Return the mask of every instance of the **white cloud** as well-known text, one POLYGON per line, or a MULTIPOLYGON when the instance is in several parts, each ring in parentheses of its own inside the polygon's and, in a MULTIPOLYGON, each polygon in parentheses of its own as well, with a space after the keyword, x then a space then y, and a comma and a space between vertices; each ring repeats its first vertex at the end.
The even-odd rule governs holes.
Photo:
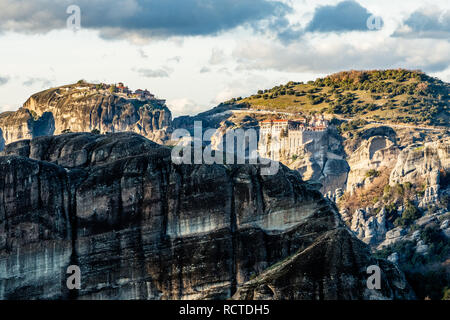
POLYGON ((9 78, 8 76, 0 76, 0 86, 5 85, 7 82, 8 84, 9 78))
POLYGON ((222 64, 226 62, 227 60, 227 56, 223 50, 219 48, 213 48, 209 61, 209 64, 214 65, 222 64))
POLYGON ((138 52, 141 58, 146 59, 149 57, 145 51, 141 48, 140 49, 139 47, 138 52))
POLYGON ((163 67, 158 69, 140 68, 136 70, 142 77, 151 78, 166 78, 170 76, 170 75, 173 71, 174 70, 168 67, 163 67))
POLYGON ((52 85, 52 81, 48 79, 39 77, 32 77, 30 78, 29 78, 22 83, 24 86, 31 87, 47 88, 51 86, 52 85))
POLYGON ((316 38, 285 46, 270 41, 256 40, 247 42, 236 48, 233 55, 239 63, 239 68, 245 70, 265 70, 269 69, 290 72, 305 72, 328 73, 342 70, 353 69, 395 68, 400 67, 414 69, 421 69, 428 72, 435 72, 447 69, 450 64, 450 43, 446 41, 399 39, 386 38, 375 36, 370 37, 366 35, 362 36, 354 34, 346 38, 342 36, 330 35, 320 38, 316 38), (433 50, 428 49, 433 46, 433 50))
POLYGON ((173 117, 175 117, 183 115, 192 115, 197 114, 207 109, 207 106, 201 105, 192 100, 188 98, 177 98, 179 99, 168 100, 167 104, 172 113, 173 117))

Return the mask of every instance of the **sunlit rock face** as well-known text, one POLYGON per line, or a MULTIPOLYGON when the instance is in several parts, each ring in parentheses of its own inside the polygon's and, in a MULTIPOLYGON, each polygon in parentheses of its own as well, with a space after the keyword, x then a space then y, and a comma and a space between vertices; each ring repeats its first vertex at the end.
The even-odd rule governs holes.
POLYGON ((8 112, 0 114, 0 151, 7 144, 24 139, 30 139, 35 137, 58 134, 65 132, 90 132, 97 129, 102 133, 124 132, 128 131, 140 134, 155 142, 162 143, 170 138, 172 118, 170 111, 161 100, 140 100, 117 94, 112 94, 106 90, 97 89, 95 85, 89 84, 70 85, 49 89, 31 96, 17 112, 8 112))
POLYGON ((348 176, 347 185, 347 191, 351 192, 370 183, 367 178, 366 173, 370 170, 380 170, 383 168, 389 168, 394 165, 400 152, 398 146, 386 136, 373 136, 365 140, 363 140, 357 150, 354 151, 349 157, 348 162, 351 169, 348 176))
POLYGON ((284 166, 273 176, 261 176, 259 165, 174 165, 171 160, 171 149, 157 144, 137 134, 121 133, 105 135, 72 133, 56 136, 46 136, 7 145, 0 155, 0 299, 223 299, 233 297, 250 298, 248 281, 265 275, 269 267, 279 262, 291 271, 274 274, 282 283, 292 282, 289 291, 277 290, 268 298, 283 299, 303 299, 340 298, 359 299, 410 298, 414 297, 402 275, 391 263, 373 258, 368 247, 348 231, 341 221, 335 207, 317 191, 301 180, 299 173, 284 166), (366 289, 367 266, 377 263, 381 268, 384 288, 381 292, 366 289), (69 291, 66 286, 68 265, 78 265, 81 269, 81 289, 69 291), (285 259, 293 256, 296 262, 287 267, 285 259))
POLYGON ((443 138, 443 139, 431 142, 413 144, 407 147, 400 153, 397 161, 390 175, 390 179, 389 183, 393 185, 397 183, 402 183, 410 181, 421 180, 429 186, 434 186, 439 184, 439 170, 450 171, 450 138, 448 137, 443 138))

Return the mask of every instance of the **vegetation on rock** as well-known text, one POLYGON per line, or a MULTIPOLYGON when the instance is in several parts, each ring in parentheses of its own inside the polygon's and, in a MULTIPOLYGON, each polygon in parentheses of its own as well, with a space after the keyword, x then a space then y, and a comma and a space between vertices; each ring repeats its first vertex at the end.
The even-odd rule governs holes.
POLYGON ((348 118, 355 118, 376 121, 384 120, 399 123, 407 123, 445 126, 449 124, 450 84, 431 77, 420 71, 414 71, 401 69, 393 70, 349 71, 338 73, 306 83, 292 81, 266 90, 258 90, 257 94, 244 98, 233 99, 226 102, 230 104, 241 103, 248 104, 251 108, 293 112, 324 112, 348 118))

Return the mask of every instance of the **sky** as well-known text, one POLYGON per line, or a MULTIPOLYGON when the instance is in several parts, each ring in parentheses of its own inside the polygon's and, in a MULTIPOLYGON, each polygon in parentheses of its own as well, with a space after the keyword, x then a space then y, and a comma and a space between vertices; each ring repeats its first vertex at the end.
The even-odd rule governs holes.
POLYGON ((0 112, 17 110, 32 94, 48 88, 73 83, 81 79, 96 83, 112 83, 123 82, 132 89, 147 89, 160 98, 165 99, 174 116, 197 114, 233 97, 244 96, 290 81, 309 81, 338 71, 349 70, 400 68, 418 69, 450 83, 450 1, 446 0, 315 0, 53 0, 0 0, 0 112))

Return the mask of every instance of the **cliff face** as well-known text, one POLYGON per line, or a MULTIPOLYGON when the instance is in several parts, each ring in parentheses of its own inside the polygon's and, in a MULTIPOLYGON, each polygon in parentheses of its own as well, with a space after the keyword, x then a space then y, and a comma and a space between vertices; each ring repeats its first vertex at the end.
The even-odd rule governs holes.
POLYGON ((321 191, 324 194, 335 192, 336 189, 345 189, 345 187, 350 168, 345 158, 342 139, 334 128, 330 128, 323 132, 315 132, 315 136, 313 136, 304 143, 295 153, 295 155, 287 153, 287 156, 283 156, 282 160, 288 167, 301 173, 303 179, 317 181, 322 184, 321 191))
POLYGON ((376 130, 367 130, 366 135, 357 146, 357 149, 352 152, 349 152, 347 161, 350 167, 346 187, 347 191, 353 192, 358 188, 362 188, 371 183, 373 181, 366 174, 371 170, 391 170, 397 160, 398 155, 400 152, 399 146, 397 146, 395 132, 392 134, 392 129, 388 127, 381 127, 376 130))
POLYGON ((58 134, 68 131, 75 132, 90 132, 95 129, 103 133, 129 131, 138 133, 154 141, 161 143, 168 140, 171 126, 171 113, 166 106, 155 100, 141 100, 129 98, 120 94, 111 94, 108 90, 97 89, 94 85, 86 84, 77 84, 50 89, 31 96, 17 112, 10 112, 0 115, 0 151, 4 140, 3 145, 23 139, 28 139, 40 136, 58 134))
MULTIPOLYGON (((334 127, 327 130, 314 132, 310 130, 304 134, 301 145, 291 147, 287 141, 281 142, 275 158, 290 168, 299 172, 304 180, 310 180, 321 183, 320 189, 323 194, 330 193, 334 194, 336 189, 345 190, 349 168, 346 158, 342 138, 334 127)), ((174 119, 173 124, 174 128, 183 128, 193 133, 194 121, 201 121, 204 130, 209 129, 217 130, 211 138, 212 149, 222 149, 224 145, 224 135, 231 130, 241 129, 246 130, 254 130, 258 140, 258 145, 246 144, 246 154, 257 153, 262 157, 270 158, 271 143, 261 137, 258 121, 269 119, 276 117, 277 113, 251 110, 242 105, 219 105, 217 107, 193 117, 185 116, 174 119)))
POLYGON ((235 299, 255 300, 276 299, 331 299, 335 300, 342 299, 347 300, 363 298, 373 300, 391 298, 395 297, 405 299, 409 299, 412 295, 408 288, 408 284, 405 278, 394 265, 382 260, 377 260, 370 257, 367 246, 358 241, 348 230, 336 229, 325 233, 309 247, 296 253, 273 267, 268 269, 259 276, 242 285, 233 297, 235 299), (379 265, 383 270, 381 290, 371 290, 362 284, 366 281, 366 276, 360 271, 373 264, 379 265), (397 295, 400 290, 404 294, 400 296, 397 295))
POLYGON ((392 185, 399 183, 421 179, 428 185, 431 186, 439 184, 439 170, 450 171, 450 136, 442 139, 431 142, 413 144, 408 146, 400 153, 395 165, 390 175, 389 183, 392 185))
POLYGON ((5 145, 18 140, 27 139, 43 135, 51 135, 55 131, 53 116, 47 112, 43 113, 40 118, 34 120, 32 113, 28 109, 21 108, 15 112, 7 112, 0 114, 0 149, 2 151, 5 145))
MULTIPOLYGON (((348 195, 341 200, 340 205, 343 209, 358 199, 366 199, 361 206, 351 212, 346 209, 340 211, 344 219, 359 238, 372 245, 391 244, 398 241, 412 238, 405 226, 396 228, 393 222, 397 217, 401 217, 405 208, 404 203, 409 201, 424 211, 417 218, 421 215, 444 219, 448 211, 445 203, 445 197, 450 191, 446 182, 441 180, 440 176, 445 176, 450 170, 449 156, 450 152, 450 140, 446 133, 421 132, 413 129, 394 130, 388 127, 379 127, 375 132, 373 129, 365 130, 358 134, 362 137, 357 143, 352 145, 351 141, 347 141, 346 150, 349 155, 348 161, 351 169, 348 178, 347 187, 348 195), (390 230, 401 232, 399 236, 391 237, 390 230), (390 210, 385 209, 386 205, 391 205, 390 210), (395 213, 391 203, 395 204, 395 213), (435 208, 428 212, 429 207, 435 208)), ((430 223, 438 220, 430 218, 430 223)), ((416 229, 425 225, 418 225, 416 229)))
POLYGON ((190 165, 174 165, 170 159, 171 151, 136 134, 122 133, 103 135, 73 133, 21 141, 7 146, 0 158, 0 299, 49 298, 109 299, 185 299, 228 298, 234 294, 238 298, 257 297, 251 293, 254 286, 250 279, 267 282, 268 271, 276 283, 268 297, 279 299, 351 298, 355 299, 382 298, 410 298, 414 296, 398 270, 388 262, 372 258, 368 248, 345 229, 334 206, 300 179, 299 174, 282 166, 275 176, 260 176, 258 166, 190 165), (371 264, 377 264, 382 268, 383 287, 381 291, 368 290, 366 286, 366 268, 371 264), (66 288, 66 268, 73 264, 81 266, 81 291, 69 292, 66 288), (279 261, 283 268, 267 269, 279 261), (288 290, 281 287, 283 283, 291 283, 288 290))

